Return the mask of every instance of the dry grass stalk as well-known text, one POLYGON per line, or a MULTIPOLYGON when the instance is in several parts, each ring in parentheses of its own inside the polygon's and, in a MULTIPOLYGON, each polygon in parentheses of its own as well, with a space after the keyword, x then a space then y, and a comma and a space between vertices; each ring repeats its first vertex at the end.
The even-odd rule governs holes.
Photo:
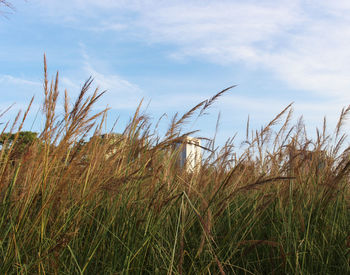
MULTIPOLYGON (((341 208, 330 211, 329 206, 342 205, 338 195, 348 182, 350 169, 349 148, 340 153, 346 137, 339 131, 349 110, 343 110, 333 141, 326 133, 326 120, 315 141, 308 137, 302 119, 291 126, 292 109, 290 104, 261 130, 250 135, 249 117, 247 123, 245 150, 242 154, 235 153, 234 137, 228 140, 222 148, 215 148, 215 140, 208 140, 208 154, 198 174, 187 172, 176 167, 177 151, 171 148, 190 133, 181 133, 181 126, 198 112, 201 116, 227 89, 198 104, 179 118, 175 115, 164 138, 160 138, 156 131, 152 132, 148 116, 141 113, 141 103, 122 134, 101 136, 107 110, 93 114, 93 105, 103 94, 96 89, 89 95, 93 78, 88 78, 71 108, 67 90, 64 95, 64 114, 60 118, 55 110, 59 93, 58 73, 49 85, 46 61, 44 56, 44 98, 43 109, 46 120, 45 126, 38 139, 15 159, 11 154, 17 143, 1 147, 1 197, 3 216, 0 220, 0 230, 4 254, 3 258, 9 274, 14 262, 19 266, 28 266, 28 272, 60 273, 63 269, 96 273, 96 267, 113 262, 123 271, 159 268, 185 274, 207 270, 213 273, 230 274, 241 270, 258 272, 267 267, 282 273, 293 273, 295 266, 305 273, 310 269, 299 261, 298 253, 319 255, 321 244, 314 252, 307 244, 315 246, 322 240, 311 222, 326 219, 321 231, 330 235, 334 244, 343 234, 342 227, 346 220, 339 220, 341 208), (279 129, 273 131, 284 115, 285 119, 279 129), (271 260, 271 266, 266 265, 262 258, 271 260), (5 226, 9 220, 15 230, 5 226), (114 257, 115 249, 119 250, 118 259, 114 257), (319 207, 323 207, 321 212, 314 212, 319 207), (326 210, 337 214, 326 215, 326 210), (89 141, 82 140, 92 134, 89 141), (58 265, 51 266, 56 258, 58 265), (324 160, 324 167, 318 166, 324 160), (294 238, 301 243, 293 243, 294 238), (16 255, 21 255, 21 263, 16 255)), ((10 132, 17 130, 16 139, 30 108, 28 108, 22 119, 19 113, 10 132)), ((321 256, 333 264, 335 260, 325 252, 321 256)))

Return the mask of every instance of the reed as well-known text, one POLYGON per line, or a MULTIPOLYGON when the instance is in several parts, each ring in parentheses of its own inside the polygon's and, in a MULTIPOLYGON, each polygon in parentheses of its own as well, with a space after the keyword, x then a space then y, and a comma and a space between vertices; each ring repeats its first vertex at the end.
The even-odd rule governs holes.
POLYGON ((292 105, 288 106, 260 131, 251 131, 247 122, 246 141, 242 144, 243 152, 239 156, 235 150, 234 138, 229 139, 222 148, 215 148, 214 141, 206 139, 208 152, 198 172, 191 173, 176 165, 179 153, 173 145, 190 133, 181 133, 181 126, 196 114, 202 115, 227 89, 200 103, 179 118, 174 117, 164 138, 160 138, 148 117, 140 112, 141 104, 122 134, 101 136, 101 130, 108 109, 98 113, 93 113, 93 104, 104 94, 96 90, 89 96, 92 83, 91 77, 85 82, 78 97, 71 106, 66 91, 63 116, 56 113, 59 81, 58 75, 50 84, 45 60, 43 112, 47 121, 39 136, 23 146, 19 139, 30 105, 23 115, 19 114, 10 128, 7 123, 2 132, 2 145, 0 155, 0 274, 346 274, 350 272, 350 243, 349 178, 350 166, 349 149, 345 145, 346 136, 342 132, 342 126, 349 112, 349 107, 343 110, 333 135, 327 135, 326 122, 314 140, 308 137, 302 120, 291 126, 292 105), (14 134, 10 140, 7 130, 14 134), (85 140, 91 134, 92 139, 85 140))

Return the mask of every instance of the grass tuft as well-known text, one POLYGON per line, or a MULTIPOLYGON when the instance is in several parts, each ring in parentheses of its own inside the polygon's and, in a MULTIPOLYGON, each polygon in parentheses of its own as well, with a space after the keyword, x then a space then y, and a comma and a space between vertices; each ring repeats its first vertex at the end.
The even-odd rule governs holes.
POLYGON ((292 104, 288 106, 261 130, 251 131, 247 122, 246 140, 242 145, 242 154, 235 152, 234 137, 229 139, 221 149, 214 146, 215 141, 202 138, 208 151, 198 171, 191 173, 178 166, 179 150, 174 145, 192 133, 183 133, 180 128, 197 113, 202 116, 211 105, 231 87, 198 104, 184 115, 174 117, 164 138, 160 138, 147 116, 140 112, 141 103, 122 134, 109 133, 101 136, 101 131, 108 109, 95 114, 92 107, 103 94, 96 89, 90 95, 93 79, 89 78, 84 84, 78 97, 71 106, 67 90, 64 95, 64 113, 61 117, 56 111, 59 94, 59 76, 49 83, 45 56, 44 61, 44 93, 43 112, 45 116, 45 125, 38 137, 31 136, 30 142, 23 143, 25 134, 22 129, 33 100, 23 115, 18 114, 12 126, 6 123, 1 132, 0 173, 0 274, 244 274, 350 274, 350 244, 349 178, 350 168, 349 149, 345 145, 346 136, 342 132, 342 126, 349 112, 349 107, 343 110, 333 136, 326 135, 326 119, 322 130, 317 130, 316 139, 309 138, 301 118, 296 125, 291 125, 292 104), (87 142, 86 136, 92 136, 87 142))

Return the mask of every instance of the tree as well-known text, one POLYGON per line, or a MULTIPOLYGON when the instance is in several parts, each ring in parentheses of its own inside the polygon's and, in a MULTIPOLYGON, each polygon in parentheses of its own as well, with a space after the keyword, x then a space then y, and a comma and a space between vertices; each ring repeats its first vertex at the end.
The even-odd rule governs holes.
MULTIPOLYGON (((26 149, 38 139, 37 135, 39 135, 35 132, 27 131, 23 131, 18 133, 18 136, 16 142, 13 146, 13 148, 11 154, 14 158, 21 156, 26 150, 26 149)), ((0 145, 1 147, 5 146, 5 150, 8 150, 12 145, 16 137, 16 133, 4 133, 0 135, 0 145)))

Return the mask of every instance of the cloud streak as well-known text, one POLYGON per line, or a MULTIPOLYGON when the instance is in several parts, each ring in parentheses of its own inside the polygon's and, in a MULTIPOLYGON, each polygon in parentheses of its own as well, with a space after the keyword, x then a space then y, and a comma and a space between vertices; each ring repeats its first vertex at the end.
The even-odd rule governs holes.
MULTIPOLYGON (((93 64, 90 57, 87 53, 83 44, 82 44, 83 70, 87 75, 91 75, 94 80, 94 84, 101 90, 106 90, 107 92, 96 105, 100 108, 102 108, 107 106, 113 109, 135 109, 144 95, 143 91, 135 84, 132 83, 116 73, 104 72, 99 71, 93 64)), ((72 83, 74 81, 69 81, 72 83)))
MULTIPOLYGON (((293 88, 304 90, 325 97, 341 98, 345 100, 350 99, 350 53, 348 49, 350 42, 349 20, 348 15, 350 8, 348 1, 245 1, 229 1, 225 0, 211 1, 145 1, 73 0, 66 3, 60 3, 62 14, 77 19, 82 13, 89 18, 93 18, 95 9, 105 14, 103 22, 93 21, 95 31, 105 31, 126 32, 147 43, 163 43, 175 45, 170 57, 182 59, 193 58, 203 59, 216 63, 235 66, 237 63, 269 71, 293 88), (68 11, 68 5, 74 12, 68 11)), ((45 1, 45 5, 60 10, 55 1, 45 1)))

